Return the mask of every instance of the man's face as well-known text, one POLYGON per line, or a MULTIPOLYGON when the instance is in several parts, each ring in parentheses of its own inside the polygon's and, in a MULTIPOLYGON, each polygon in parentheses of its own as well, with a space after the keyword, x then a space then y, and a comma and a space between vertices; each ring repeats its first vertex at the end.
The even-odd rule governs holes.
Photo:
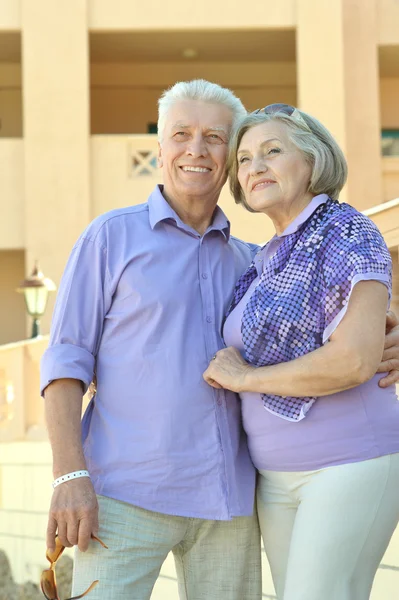
POLYGON ((232 112, 224 105, 191 100, 178 101, 169 109, 166 119, 164 132, 160 132, 162 136, 162 141, 159 145, 159 166, 163 168, 164 187, 165 195, 177 202, 195 198, 217 202, 221 190, 227 178, 226 165, 228 140, 232 123, 232 112))

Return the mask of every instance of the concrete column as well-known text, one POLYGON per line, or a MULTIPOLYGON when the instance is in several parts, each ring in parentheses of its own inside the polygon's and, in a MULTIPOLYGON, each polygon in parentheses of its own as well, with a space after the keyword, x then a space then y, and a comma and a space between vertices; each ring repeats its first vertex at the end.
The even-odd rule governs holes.
POLYGON ((382 171, 380 151, 380 122, 376 0, 297 0, 297 78, 299 107, 318 118, 334 135, 344 151, 349 165, 349 178, 343 198, 360 210, 382 203, 382 171))
MULTIPOLYGON (((90 219, 89 169, 89 56, 86 0, 69 0, 65 3, 52 0, 21 0, 22 20, 23 115, 24 123, 25 179, 25 216, 26 270, 31 271, 34 260, 38 259, 44 273, 58 283, 68 255, 76 239, 90 219)), ((53 302, 51 298, 42 326, 43 334, 48 330, 53 302)))

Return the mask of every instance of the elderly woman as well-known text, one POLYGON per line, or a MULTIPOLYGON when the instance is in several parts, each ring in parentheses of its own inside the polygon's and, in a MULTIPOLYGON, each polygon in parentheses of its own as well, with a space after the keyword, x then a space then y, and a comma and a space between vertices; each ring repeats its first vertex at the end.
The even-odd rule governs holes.
POLYGON ((381 389, 375 373, 383 351, 386 311, 391 293, 391 258, 383 239, 373 222, 352 207, 337 200, 347 176, 346 158, 331 135, 316 119, 288 105, 271 105, 246 117, 232 139, 230 161, 231 189, 236 200, 252 211, 266 213, 274 223, 276 234, 259 252, 250 266, 238 281, 223 332, 227 348, 218 352, 203 376, 211 385, 237 391, 241 395, 243 420, 253 461, 259 472, 258 511, 262 534, 279 600, 366 600, 370 594, 373 578, 399 518, 399 409, 394 386, 381 389))

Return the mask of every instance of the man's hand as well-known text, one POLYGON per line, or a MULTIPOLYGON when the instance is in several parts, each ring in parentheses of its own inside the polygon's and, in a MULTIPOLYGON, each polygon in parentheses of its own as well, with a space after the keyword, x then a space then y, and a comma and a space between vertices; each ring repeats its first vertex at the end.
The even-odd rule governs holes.
POLYGON ((399 382, 399 322, 395 313, 391 311, 387 312, 386 325, 386 333, 384 351, 382 359, 377 372, 380 373, 388 372, 388 374, 379 381, 379 386, 383 388, 387 387, 395 383, 399 382))
POLYGON ((213 387, 220 389, 223 388, 238 392, 245 391, 245 381, 247 374, 255 368, 244 360, 238 350, 232 346, 217 352, 215 356, 211 361, 203 376, 206 382, 213 387))
POLYGON ((50 551, 55 550, 55 539, 57 532, 61 543, 66 547, 78 546, 81 551, 85 552, 88 547, 92 534, 97 535, 98 529, 98 504, 96 496, 91 480, 85 476, 75 480, 64 482, 55 488, 50 507, 46 541, 50 551))

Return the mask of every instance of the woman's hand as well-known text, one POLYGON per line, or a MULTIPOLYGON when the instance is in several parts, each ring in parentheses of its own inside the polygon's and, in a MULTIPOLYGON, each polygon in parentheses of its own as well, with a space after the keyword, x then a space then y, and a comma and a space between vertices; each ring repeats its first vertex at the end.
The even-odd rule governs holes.
POLYGON ((255 368, 244 360, 238 350, 232 346, 217 352, 215 356, 211 361, 203 376, 206 382, 214 388, 224 388, 238 393, 246 390, 246 386, 245 382, 248 376, 255 368))
POLYGON ((378 373, 387 372, 389 373, 379 381, 380 387, 387 387, 399 381, 399 322, 394 312, 388 311, 386 319, 386 333, 384 351, 381 363, 378 368, 378 373))

